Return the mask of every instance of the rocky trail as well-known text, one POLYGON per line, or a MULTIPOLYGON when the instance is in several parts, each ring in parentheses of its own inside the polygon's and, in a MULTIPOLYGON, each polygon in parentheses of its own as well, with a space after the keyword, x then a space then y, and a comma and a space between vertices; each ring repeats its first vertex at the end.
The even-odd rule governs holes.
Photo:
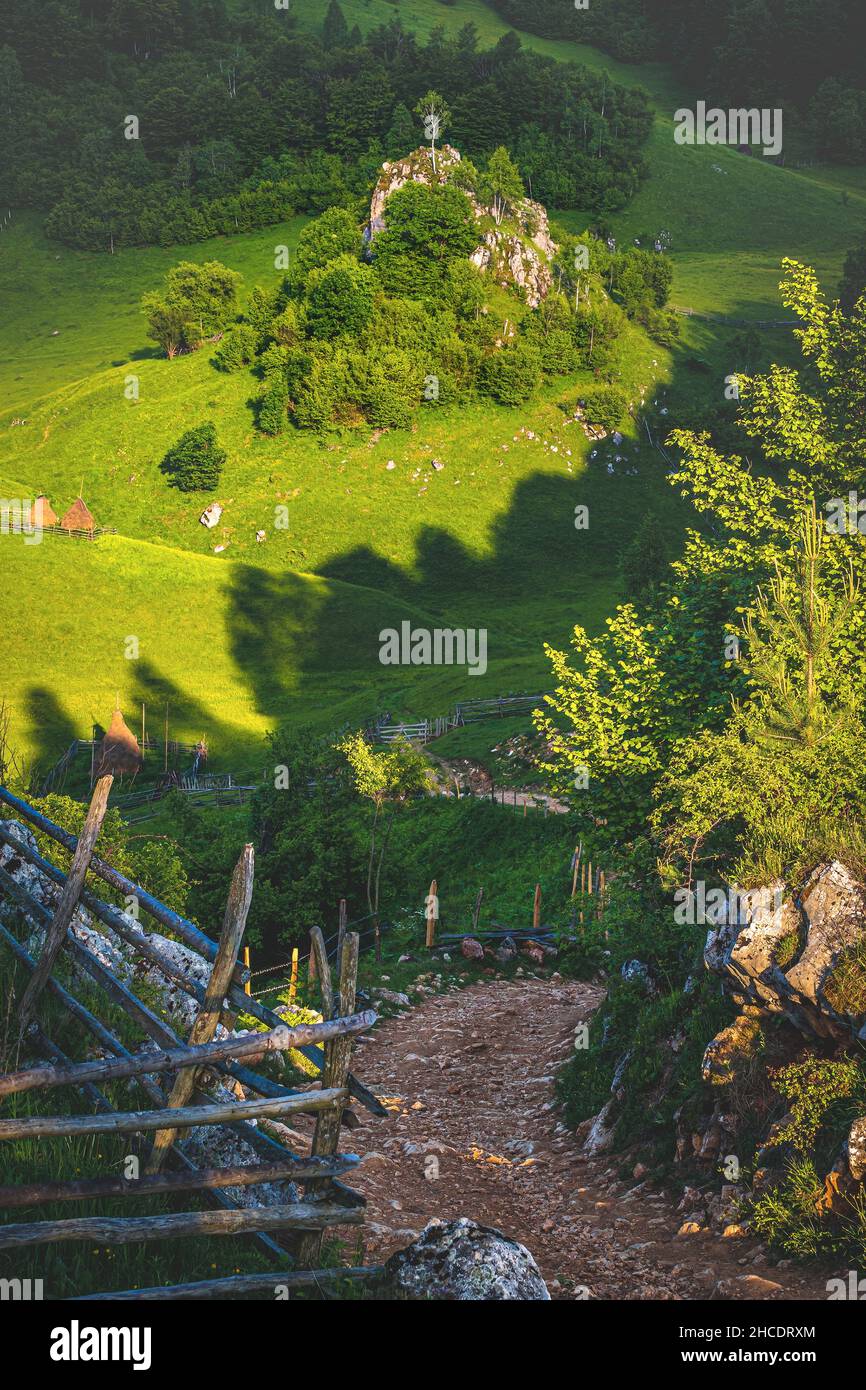
POLYGON ((470 1217, 522 1242, 532 1251, 554 1299, 826 1299, 826 1272, 801 1269, 790 1262, 772 1266, 756 1237, 723 1238, 715 1233, 677 1235, 684 1218, 674 1199, 635 1179, 621 1180, 622 1159, 588 1158, 562 1123, 554 1097, 555 1073, 571 1053, 575 1028, 597 1008, 603 995, 597 987, 555 978, 491 979, 463 990, 430 997, 403 1015, 382 1022, 356 1053, 356 1071, 387 1103, 392 1113, 387 1121, 359 1114, 360 1126, 343 1132, 343 1148, 367 1156, 352 1184, 368 1197, 365 1258, 378 1262, 414 1239, 431 1218, 470 1217))

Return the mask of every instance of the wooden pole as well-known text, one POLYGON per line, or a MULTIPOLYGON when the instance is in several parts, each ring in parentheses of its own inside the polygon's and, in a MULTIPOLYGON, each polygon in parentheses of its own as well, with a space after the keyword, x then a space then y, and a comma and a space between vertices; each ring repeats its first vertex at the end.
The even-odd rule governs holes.
MULTIPOLYGON (((243 962, 246 969, 249 970, 251 965, 250 952, 250 948, 247 946, 243 946, 243 962)), ((244 992, 248 997, 251 996, 251 981, 248 977, 244 984, 244 992)))
POLYGON ((333 995, 331 973, 324 937, 320 927, 313 927, 311 931, 312 950, 316 961, 316 967, 320 988, 320 1002, 323 1019, 328 1020, 333 1017, 333 995))
MULTIPOLYGON (((340 963, 339 1012, 341 1016, 352 1014, 355 1008, 360 937, 357 932, 346 934, 340 963)), ((342 1120, 342 1106, 333 1106, 327 1114, 321 1113, 317 1116, 310 1156, 331 1155, 337 1151, 342 1120)), ((326 1046, 322 1083, 325 1088, 344 1089, 351 1059, 351 1042, 336 1040, 326 1046)), ((320 1230, 303 1239, 299 1247, 297 1263, 300 1268, 313 1266, 319 1262, 322 1234, 320 1230)), ((307 1197, 324 1186, 321 1181, 307 1186, 307 1197)), ((330 1185, 327 1180, 323 1183, 326 1188, 330 1185)))
POLYGON ((22 1034, 31 1019, 38 999, 50 975, 57 956, 66 937, 67 930, 77 907, 97 838, 107 810, 108 799, 115 775, 125 771, 137 771, 141 762, 138 744, 125 724, 119 710, 115 710, 109 729, 102 742, 95 772, 97 778, 85 820, 53 919, 47 931, 40 958, 24 993, 19 1010, 19 1021, 22 1034))
POLYGON ((58 1201, 81 1201, 99 1198, 147 1195, 212 1189, 228 1186, 247 1186, 282 1181, 296 1181, 316 1177, 335 1177, 355 1168, 360 1161, 355 1155, 306 1159, 286 1157, 284 1162, 242 1164, 213 1169, 198 1169, 153 1175, 130 1179, 120 1175, 101 1178, 23 1184, 0 1187, 0 1206, 11 1209, 58 1201))
POLYGON ((321 1270, 296 1271, 272 1270, 264 1273, 239 1275, 178 1285, 157 1286, 81 1296, 77 1301, 163 1301, 211 1299, 252 1292, 264 1292, 273 1297, 274 1287, 293 1289, 314 1288, 318 1290, 332 1284, 369 1282, 372 1286, 382 1275, 382 1266, 349 1267, 340 1266, 321 1270))
POLYGON ((346 898, 341 898, 339 905, 338 931, 336 959, 338 970, 342 959, 342 950, 347 928, 347 902, 346 898))
POLYGON ((289 1004, 294 1006, 297 991, 299 951, 297 947, 292 949, 291 964, 291 972, 289 990, 289 1004))
POLYGON ((575 850, 574 859, 571 899, 574 900, 576 895, 579 868, 582 851, 582 841, 575 850))
POLYGON ((63 1241, 86 1240, 99 1245, 122 1244, 160 1239, 201 1235, 241 1235, 267 1230, 295 1229, 299 1230, 364 1223, 364 1208, 317 1204, 293 1203, 284 1206, 244 1208, 230 1211, 192 1212, 147 1217, 117 1218, 91 1217, 0 1226, 0 1249, 47 1244, 63 1241))
POLYGON ((438 895, 437 879, 431 881, 426 907, 426 949, 432 949, 435 942, 436 920, 436 907, 438 895))
POLYGON ((479 887, 473 912, 472 925, 472 930, 474 934, 477 930, 484 891, 483 887, 479 887))
MULTIPOLYGON (((348 1089, 328 1088, 323 1090, 243 1101, 216 1102, 178 1107, 170 1118, 177 1128, 189 1128, 202 1125, 229 1124, 240 1120, 278 1118, 285 1114, 328 1109, 348 1098, 348 1089)), ((135 1133, 139 1131, 160 1131, 165 1125, 167 1117, 165 1108, 153 1111, 118 1112, 110 1115, 36 1116, 0 1120, 0 1140, 76 1136, 107 1133, 135 1133)))
POLYGON ((210 1065, 226 1059, 254 1059, 272 1052, 280 1052, 313 1044, 323 1044, 338 1036, 363 1031, 377 1020, 375 1012, 369 1009, 356 1015, 315 1024, 283 1025, 263 1033, 228 1038, 191 1047, 187 1045, 101 1060, 55 1066, 36 1066, 0 1076, 0 1096, 65 1085, 81 1086, 86 1083, 173 1071, 183 1067, 210 1065))
POLYGON ((541 886, 538 882, 535 888, 533 912, 533 931, 537 931, 540 927, 541 915, 541 886))
MULTIPOLYGON (((217 955, 212 968, 204 1000, 193 1024, 189 1039, 190 1047, 211 1041, 218 1025, 236 962, 252 898, 254 875, 254 853, 252 844, 246 844, 233 873, 217 955)), ((169 1098, 168 1109, 184 1107, 196 1084, 196 1068, 191 1066, 179 1071, 169 1098)), ((148 1166, 148 1172, 157 1172, 175 1138, 175 1129, 165 1129, 156 1133, 148 1166)))

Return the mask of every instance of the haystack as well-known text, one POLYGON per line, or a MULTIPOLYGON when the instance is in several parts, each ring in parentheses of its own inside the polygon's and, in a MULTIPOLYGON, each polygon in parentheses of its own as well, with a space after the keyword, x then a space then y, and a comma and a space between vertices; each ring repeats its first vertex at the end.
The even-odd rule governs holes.
POLYGON ((94 769, 94 777, 98 779, 103 776, 137 772, 141 766, 142 760, 137 740, 126 724, 120 711, 116 707, 109 728, 102 740, 97 751, 94 769))
POLYGON ((53 509, 47 496, 41 493, 35 500, 31 514, 31 522, 35 527, 44 528, 58 525, 58 518, 53 509))
POLYGON ((95 522, 92 514, 82 498, 78 497, 65 514, 60 524, 62 528, 69 531, 76 530, 83 530, 92 532, 95 528, 95 522))

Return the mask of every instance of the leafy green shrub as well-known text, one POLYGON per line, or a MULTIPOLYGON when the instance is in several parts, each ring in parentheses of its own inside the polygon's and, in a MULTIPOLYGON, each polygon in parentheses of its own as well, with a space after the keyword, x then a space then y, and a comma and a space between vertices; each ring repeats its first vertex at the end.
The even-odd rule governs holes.
POLYGON ((285 373, 272 373, 266 379, 259 402, 257 418, 258 427, 263 433, 273 436, 281 434, 286 427, 289 397, 285 373))
POLYGON ((612 386, 600 386, 586 396, 586 417, 590 424, 612 431, 620 424, 627 410, 627 399, 625 394, 620 388, 612 386))
POLYGON ((160 466, 161 470, 169 476, 172 485, 185 492, 216 490, 227 454, 218 446, 215 425, 211 422, 206 422, 183 434, 176 444, 167 452, 160 466))
POLYGON ((255 357, 258 346, 258 336, 254 328, 248 324, 239 324, 227 332, 214 352, 213 363, 221 370, 229 373, 238 371, 250 365, 255 357))
POLYGON ((542 378, 541 355, 538 348, 519 340, 512 345, 501 349, 484 359, 479 372, 479 390, 504 405, 517 406, 528 400, 540 387, 542 378))
POLYGON ((331 339, 345 335, 358 336, 367 325, 372 315, 379 281, 372 270, 347 256, 343 256, 331 263, 322 271, 313 272, 311 276, 307 313, 308 330, 314 338, 331 339))

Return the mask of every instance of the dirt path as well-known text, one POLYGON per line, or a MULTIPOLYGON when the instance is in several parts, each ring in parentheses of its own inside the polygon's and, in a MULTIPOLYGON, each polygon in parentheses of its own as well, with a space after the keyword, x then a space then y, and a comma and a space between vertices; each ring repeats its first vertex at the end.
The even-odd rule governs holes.
POLYGON ((683 1218, 671 1200, 642 1184, 617 1178, 618 1160, 586 1159, 562 1124, 552 1096, 555 1071, 570 1054, 575 1026, 600 1004, 601 992, 590 985, 562 980, 491 980, 467 989, 430 998, 402 1016, 382 1023, 356 1053, 356 1071, 392 1108, 391 1120, 364 1119, 360 1127, 344 1132, 343 1147, 369 1156, 351 1182, 367 1196, 366 1256, 377 1262, 410 1241, 431 1218, 471 1217, 523 1242, 533 1253, 554 1297, 617 1299, 709 1299, 721 1279, 726 1286, 716 1297, 826 1299, 826 1274, 770 1266, 755 1238, 723 1239, 716 1235, 676 1236, 683 1218))

